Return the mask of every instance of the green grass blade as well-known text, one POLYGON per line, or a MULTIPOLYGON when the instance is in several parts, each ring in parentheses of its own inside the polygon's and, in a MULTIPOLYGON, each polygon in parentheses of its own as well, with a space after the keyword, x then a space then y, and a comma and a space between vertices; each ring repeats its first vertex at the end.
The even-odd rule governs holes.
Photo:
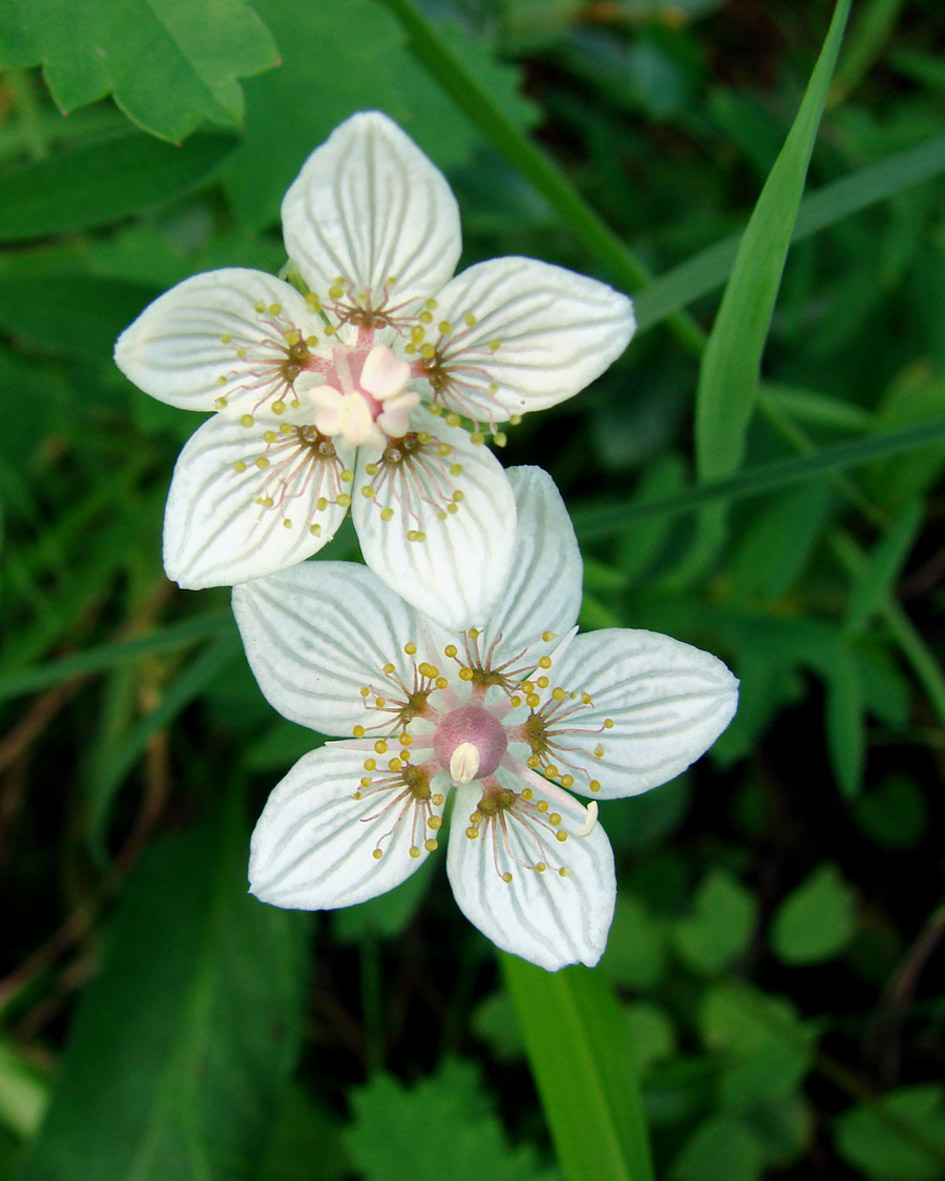
POLYGON ((729 476, 740 467, 744 454, 745 439, 756 401, 762 355, 815 140, 850 6, 850 0, 838 0, 828 33, 794 124, 767 180, 743 236, 726 290, 702 362, 697 394, 695 430, 697 472, 701 481, 729 476))
POLYGON ((565 1181, 652 1181, 653 1173, 633 1055, 625 1019, 604 975, 578 966, 551 974, 518 958, 502 954, 501 962, 565 1181))
MULTIPOLYGON (((590 541, 620 533, 628 523, 656 515, 679 515, 715 501, 738 499, 792 484, 826 476, 892 454, 938 443, 945 435, 945 418, 939 418, 920 425, 884 433, 822 449, 810 455, 793 456, 744 469, 739 475, 723 480, 709 482, 699 487, 648 501, 594 506, 576 510, 571 517, 581 541, 590 541)), ((0 697, 3 683, 0 679, 0 697)))
POLYGON ((921 500, 917 499, 906 503, 877 542, 856 579, 847 604, 846 631, 852 635, 863 631, 873 615, 880 611, 889 598, 923 522, 924 506, 921 500))
MULTIPOLYGON (((867 165, 807 195, 802 201, 791 238, 792 243, 801 241, 853 214, 945 172, 945 134, 867 165)), ((736 233, 710 246, 657 278, 634 298, 639 331, 647 330, 724 283, 732 269, 742 235, 736 233)))
POLYGON ((226 633, 236 634, 232 617, 228 611, 203 615, 173 624, 142 637, 103 645, 88 649, 46 664, 0 675, 0 702, 13 698, 38 692, 74 678, 117 667, 146 654, 150 655, 192 645, 200 641, 226 633))

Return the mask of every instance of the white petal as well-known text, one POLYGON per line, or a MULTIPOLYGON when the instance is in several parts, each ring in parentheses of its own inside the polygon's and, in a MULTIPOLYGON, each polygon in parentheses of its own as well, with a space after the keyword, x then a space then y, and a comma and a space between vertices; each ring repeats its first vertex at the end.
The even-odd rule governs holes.
POLYGON ((312 449, 297 436, 294 421, 305 411, 289 411, 281 416, 258 412, 247 429, 239 418, 218 414, 203 424, 183 448, 176 465, 167 502, 164 525, 164 563, 168 577, 189 589, 232 584, 276 571, 311 556, 331 539, 347 511, 336 503, 337 474, 351 459, 342 453, 329 460, 314 460, 312 449), (292 428, 287 436, 280 431, 284 422, 292 428), (322 496, 327 504, 318 508, 322 496))
POLYGON ((400 824, 395 826, 402 804, 379 816, 397 792, 374 794, 355 799, 363 769, 363 755, 331 743, 304 756, 272 792, 252 836, 249 874, 251 892, 264 901, 281 907, 312 910, 330 909, 359 903, 392 889, 417 869, 428 856, 421 837, 417 842, 418 856, 410 857, 409 850, 414 841, 411 810, 400 824), (377 846, 383 850, 380 859, 372 856, 377 846), (395 828, 388 839, 383 835, 395 828))
POLYGON ((336 128, 326 143, 314 151, 287 192, 281 208, 286 249, 311 289, 330 305, 329 290, 340 276, 358 295, 365 294, 375 309, 385 301, 384 286, 394 279, 389 298, 396 305, 435 294, 454 272, 461 246, 458 208, 447 181, 413 142, 386 116, 374 111, 353 116, 336 128))
POLYGON ((430 423, 430 441, 399 465, 389 463, 379 454, 359 451, 351 511, 365 560, 378 576, 407 601, 446 628, 459 629, 486 620, 505 585, 513 550, 516 513, 512 491, 502 466, 485 446, 471 444, 468 432, 425 417, 430 423), (381 469, 375 476, 366 471, 371 461, 381 469), (364 487, 376 490, 370 500, 361 493, 364 487), (440 455, 438 445, 451 448, 447 456, 440 455), (394 513, 388 521, 381 516, 386 508, 394 513))
MULTIPOLYGON (((560 843, 549 834, 539 847, 538 839, 519 822, 507 820, 509 846, 515 857, 531 866, 541 857, 547 867, 543 872, 518 864, 505 850, 501 832, 494 843, 491 829, 481 825, 479 836, 473 840, 465 834, 469 816, 477 809, 481 793, 478 783, 458 788, 448 847, 448 876, 461 911, 497 946, 552 971, 578 961, 592 967, 603 953, 614 909, 616 890, 613 855, 608 839, 599 825, 584 837, 572 836, 560 843), (505 882, 500 874, 510 871, 513 880, 505 882)), ((560 829, 572 833, 584 823, 585 811, 576 804, 570 809, 555 800, 554 805, 563 817, 560 829)))
MULTIPOLYGON (((617 798, 636 794, 674 778, 707 750, 732 719, 737 707, 738 682, 725 665, 713 655, 666 636, 644 630, 608 629, 578 636, 548 672, 553 683, 572 693, 588 692, 594 703, 571 714, 565 725, 572 725, 560 741, 577 753, 553 755, 554 763, 562 770, 568 760, 602 784, 596 798, 617 798), (613 727, 605 727, 605 719, 612 719, 613 727)), ((573 789, 590 795, 584 776, 576 775, 573 789)))
POLYGON ((541 656, 551 651, 576 622, 581 602, 582 562, 576 538, 564 503, 550 476, 538 467, 517 467, 506 471, 517 505, 517 524, 511 570, 500 600, 486 623, 480 649, 486 652, 494 640, 498 640, 494 663, 514 658, 527 649, 532 669, 541 656), (540 636, 549 632, 552 638, 545 643, 540 636))
POLYGON ((268 701, 287 718, 327 734, 350 735, 354 725, 369 726, 387 716, 368 713, 360 688, 372 685, 392 698, 396 693, 382 670, 386 664, 394 664, 394 677, 413 688, 413 663, 404 651, 404 644, 418 639, 415 614, 365 567, 352 563, 321 561, 306 563, 234 588, 233 607, 252 671, 268 701))
POLYGON ((453 330, 439 346, 453 381, 441 400, 450 408, 482 422, 502 422, 511 415, 546 408, 573 396, 601 374, 625 349, 636 327, 631 301, 606 285, 560 267, 521 257, 506 257, 474 265, 453 279, 437 297, 436 316, 452 324, 453 330), (476 318, 471 328, 466 317, 476 318))
POLYGON ((142 390, 163 402, 187 409, 207 411, 218 408, 221 396, 232 406, 244 403, 250 407, 275 391, 278 364, 286 360, 282 333, 295 328, 301 336, 320 335, 324 324, 310 313, 302 296, 285 281, 252 269, 231 268, 204 273, 183 281, 149 305, 116 342, 115 363, 142 390), (237 356, 237 349, 245 350, 245 357, 237 356), (257 311, 257 304, 265 305, 265 311, 257 311))

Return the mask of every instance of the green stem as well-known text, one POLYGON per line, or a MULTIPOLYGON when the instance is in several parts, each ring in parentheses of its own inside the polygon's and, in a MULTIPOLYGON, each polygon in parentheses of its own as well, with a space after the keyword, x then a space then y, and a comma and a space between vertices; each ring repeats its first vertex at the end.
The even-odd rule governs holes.
MULTIPOLYGON (((418 59, 481 132, 538 191, 591 254, 609 267, 624 288, 631 292, 649 283, 653 277, 645 264, 625 244, 585 200, 564 171, 525 134, 509 120, 488 91, 478 81, 433 23, 427 19, 413 0, 377 0, 391 11, 408 35, 411 48, 418 59)), ((668 327, 689 350, 699 356, 704 347, 705 333, 689 314, 677 312, 667 318, 668 327)))

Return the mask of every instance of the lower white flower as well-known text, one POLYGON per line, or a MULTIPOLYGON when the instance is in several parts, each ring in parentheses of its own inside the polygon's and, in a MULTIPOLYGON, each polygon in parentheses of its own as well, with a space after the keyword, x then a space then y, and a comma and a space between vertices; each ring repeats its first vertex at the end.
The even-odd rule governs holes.
POLYGON ((250 888, 260 899, 286 908, 329 909, 365 901, 399 884, 438 846, 448 798, 454 796, 446 868, 458 903, 468 918, 499 946, 552 971, 576 961, 594 965, 604 950, 615 901, 614 859, 593 800, 637 794, 674 777, 703 753, 730 721, 737 705, 737 681, 716 657, 659 634, 622 628, 575 635, 581 592, 581 560, 570 520, 550 477, 536 468, 509 471, 519 513, 512 570, 497 606, 483 625, 453 635, 394 595, 368 569, 348 563, 311 563, 236 586, 233 606, 252 670, 269 701, 285 716, 329 735, 349 735, 305 755, 273 791, 252 837, 250 888), (591 797, 586 808, 570 792, 591 797))

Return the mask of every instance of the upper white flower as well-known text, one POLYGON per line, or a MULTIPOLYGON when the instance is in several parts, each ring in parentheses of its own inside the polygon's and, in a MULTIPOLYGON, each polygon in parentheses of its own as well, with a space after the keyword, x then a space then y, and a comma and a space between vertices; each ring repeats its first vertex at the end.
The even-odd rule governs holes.
POLYGON ((305 755, 273 791, 252 837, 250 888, 262 900, 289 908, 334 908, 364 901, 401 883, 438 845, 447 799, 455 794, 446 868, 458 903, 468 918, 499 946, 553 971, 571 962, 596 963, 604 948, 615 902, 614 858, 592 802, 586 809, 567 790, 603 799, 634 795, 673 778, 704 752, 729 722, 737 705, 737 681, 717 657, 649 631, 614 629, 574 636, 581 595, 581 561, 571 522, 550 477, 538 468, 515 468, 508 472, 519 510, 512 568, 498 602, 481 626, 450 633, 397 598, 366 568, 349 563, 313 562, 235 587, 234 609, 252 670, 269 702, 288 718, 329 735, 350 735, 305 755))
POLYGON ((172 406, 219 413, 200 427, 179 456, 165 517, 164 562, 169 576, 189 588, 236 583, 287 567, 313 554, 332 537, 350 506, 366 562, 389 586, 446 626, 462 627, 489 611, 510 568, 515 506, 502 467, 483 444, 485 426, 503 443, 498 424, 571 397, 601 373, 624 349, 635 327, 630 300, 598 282, 535 260, 512 256, 475 265, 452 279, 461 248, 458 208, 446 180, 407 136, 383 114, 366 112, 348 119, 310 156, 284 198, 282 214, 287 254, 309 293, 261 272, 233 267, 192 277, 159 298, 120 336, 115 362, 141 389, 172 406))

